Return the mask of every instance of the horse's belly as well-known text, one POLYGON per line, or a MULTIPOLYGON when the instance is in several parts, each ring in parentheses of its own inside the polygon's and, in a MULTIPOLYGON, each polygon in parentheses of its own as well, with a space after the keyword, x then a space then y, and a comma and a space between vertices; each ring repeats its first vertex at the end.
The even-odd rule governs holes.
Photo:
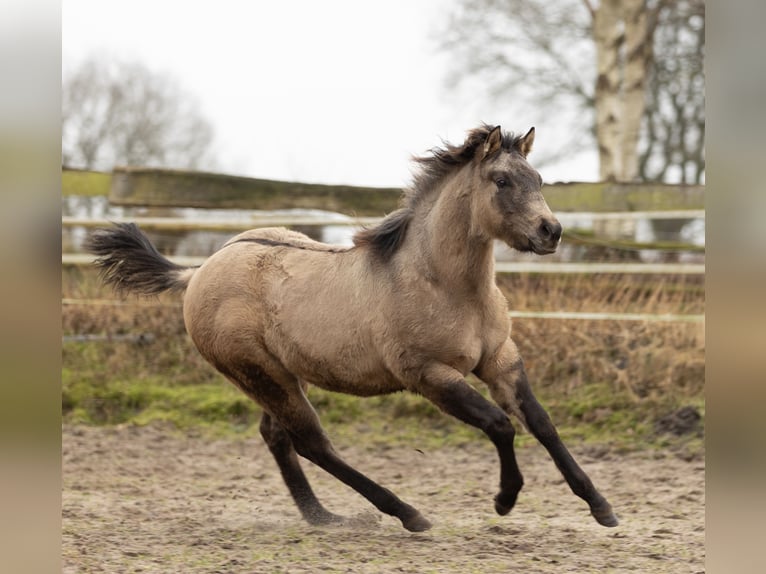
POLYGON ((293 355, 283 360, 286 368, 302 380, 321 388, 331 391, 361 396, 371 396, 396 392, 404 388, 401 382, 397 379, 373 357, 352 353, 335 352, 325 355, 317 356, 310 352, 303 352, 296 350, 293 355))
POLYGON ((281 315, 265 337, 269 352, 277 356, 286 369, 300 379, 327 390, 363 396, 369 396, 394 392, 404 387, 386 368, 380 350, 363 318, 357 321, 350 321, 348 309, 345 314, 341 311, 324 314, 321 309, 314 309, 314 313, 302 315, 302 321, 288 320, 287 316, 281 315))
POLYGON ((346 376, 342 373, 321 373, 314 372, 305 374, 301 379, 317 387, 330 391, 359 396, 375 396, 397 392, 405 388, 400 381, 390 375, 383 372, 373 372, 366 374, 362 373, 358 376, 346 376))

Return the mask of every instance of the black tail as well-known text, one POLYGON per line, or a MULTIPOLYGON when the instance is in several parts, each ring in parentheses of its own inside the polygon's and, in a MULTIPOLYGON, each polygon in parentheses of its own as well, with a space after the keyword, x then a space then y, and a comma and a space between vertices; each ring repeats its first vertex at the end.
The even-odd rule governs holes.
POLYGON ((85 247, 87 251, 97 256, 95 263, 100 269, 104 282, 110 285, 119 293, 131 292, 141 295, 155 295, 165 291, 184 291, 195 268, 177 265, 164 257, 134 223, 115 223, 113 228, 95 230, 85 241, 85 247))

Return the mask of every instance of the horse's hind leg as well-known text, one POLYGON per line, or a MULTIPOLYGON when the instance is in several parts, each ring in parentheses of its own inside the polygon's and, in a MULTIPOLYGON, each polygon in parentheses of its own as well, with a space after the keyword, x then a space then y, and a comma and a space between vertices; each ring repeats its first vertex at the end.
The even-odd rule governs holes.
POLYGON ((289 435, 268 413, 264 412, 260 425, 260 432, 277 463, 283 478, 304 519, 312 525, 320 525, 341 522, 343 518, 334 514, 325 509, 316 497, 301 467, 296 453, 289 435))
POLYGON ((380 511, 398 518, 407 530, 417 532, 429 529, 432 525, 416 509, 402 501, 392 493, 353 468, 340 458, 322 429, 311 405, 306 401, 306 406, 300 414, 302 419, 296 422, 292 412, 285 426, 298 453, 325 470, 369 500, 380 511))
MULTIPOLYGON (((237 368, 215 365, 247 394, 263 406, 270 416, 269 426, 275 422, 287 433, 294 449, 298 454, 319 466, 361 494, 381 511, 400 519, 405 528, 411 531, 424 531, 432 526, 416 509, 402 501, 392 493, 354 469, 339 457, 321 426, 315 411, 307 399, 299 382, 280 366, 268 360, 269 366, 268 372, 256 364, 240 364, 237 368)), ((298 486, 298 492, 304 497, 308 482, 294 471, 298 466, 288 461, 286 467, 292 480, 293 487, 298 486)), ((281 455, 283 461, 287 461, 283 450, 281 455)))

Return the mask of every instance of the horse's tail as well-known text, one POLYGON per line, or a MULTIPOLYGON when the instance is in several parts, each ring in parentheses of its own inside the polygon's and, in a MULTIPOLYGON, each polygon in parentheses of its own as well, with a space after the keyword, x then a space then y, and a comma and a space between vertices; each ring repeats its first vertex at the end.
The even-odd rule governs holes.
POLYGON ((184 291, 197 268, 178 265, 165 258, 134 223, 115 223, 114 227, 98 229, 89 235, 85 242, 85 249, 98 257, 94 262, 100 270, 104 283, 111 285, 117 293, 133 293, 141 295, 154 295, 167 291, 184 291))

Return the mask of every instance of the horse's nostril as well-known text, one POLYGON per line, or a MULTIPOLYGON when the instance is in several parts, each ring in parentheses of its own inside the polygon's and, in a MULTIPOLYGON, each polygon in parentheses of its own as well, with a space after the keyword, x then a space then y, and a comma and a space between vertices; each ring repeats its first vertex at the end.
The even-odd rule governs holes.
POLYGON ((561 238, 563 229, 561 224, 557 221, 554 226, 553 232, 553 236, 554 240, 558 242, 561 238))
POLYGON ((558 242, 561 237, 562 232, 562 228, 561 224, 557 221, 552 222, 548 221, 544 221, 541 225, 540 230, 541 234, 545 239, 558 242))

